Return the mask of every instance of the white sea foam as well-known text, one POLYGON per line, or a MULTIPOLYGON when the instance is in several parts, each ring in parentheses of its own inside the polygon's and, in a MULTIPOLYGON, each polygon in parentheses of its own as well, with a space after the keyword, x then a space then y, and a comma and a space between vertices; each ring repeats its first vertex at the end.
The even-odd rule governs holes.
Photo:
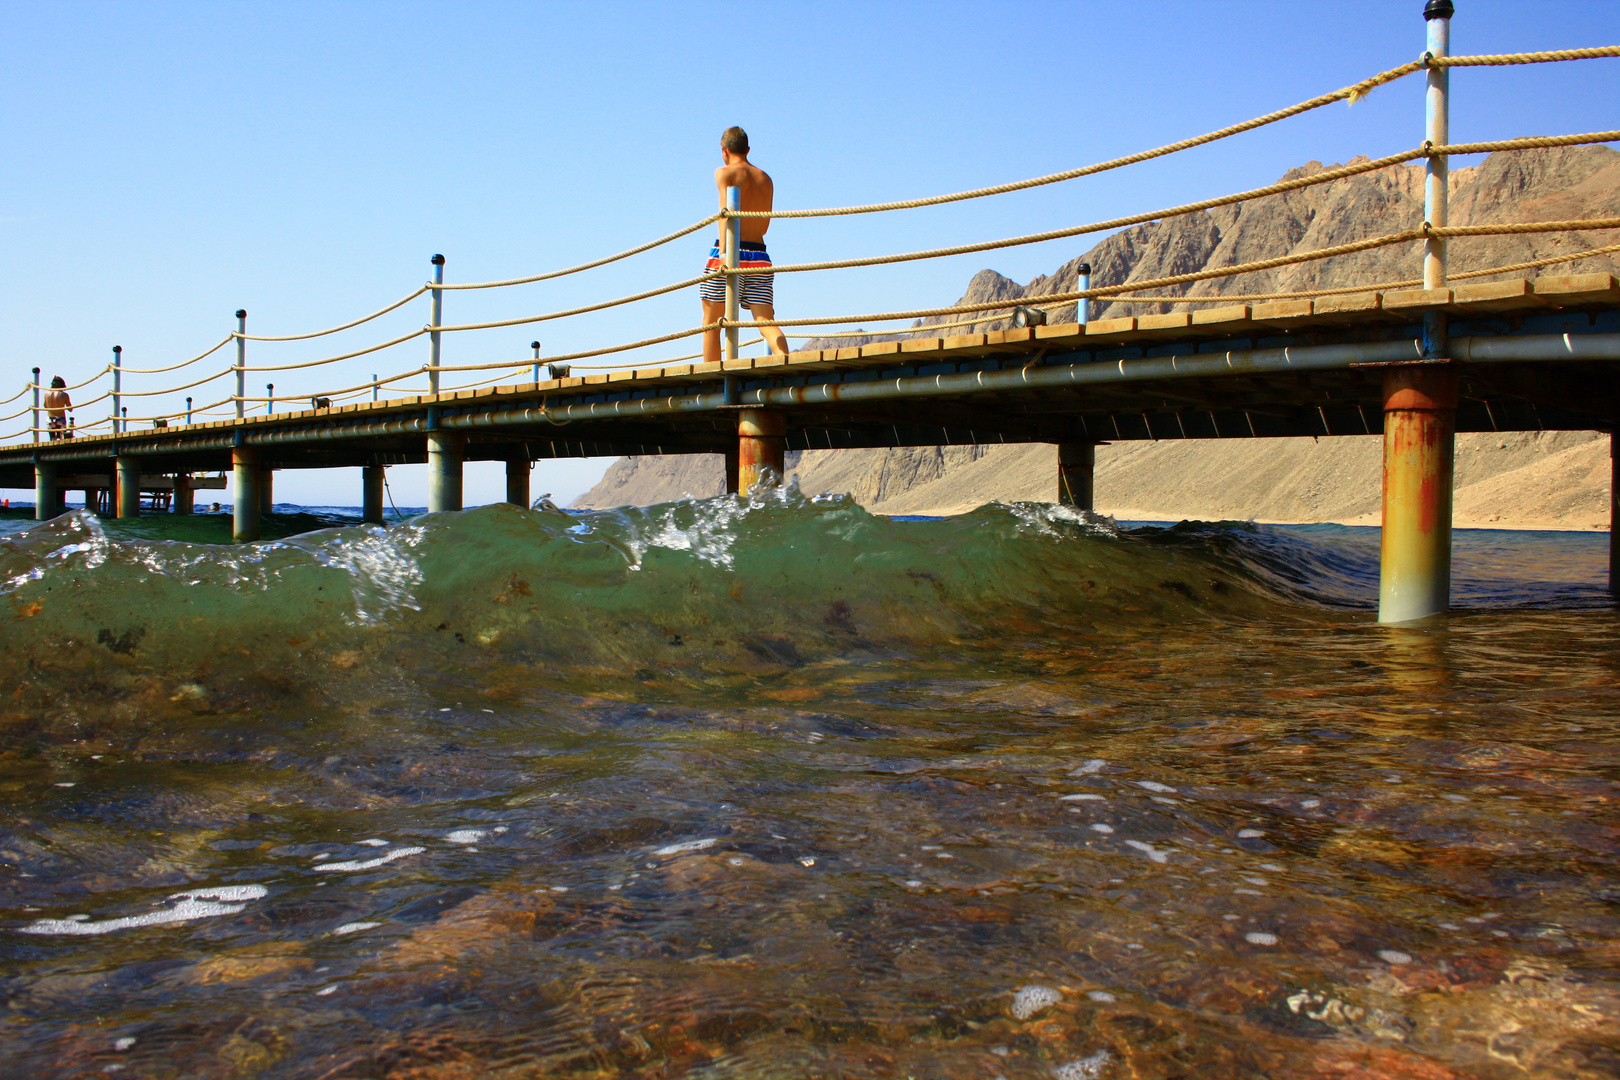
POLYGON ((1027 1019, 1062 1001, 1062 994, 1056 989, 1041 985, 1027 985, 1017 989, 1011 1007, 1012 1016, 1019 1021, 1027 1019))
POLYGON ((651 854, 665 857, 679 855, 707 849, 717 844, 718 840, 714 838, 706 838, 667 845, 656 850, 651 854))
POLYGON ((1301 807, 1305 809, 1314 809, 1322 805, 1321 799, 1311 798, 1301 802, 1301 807))
POLYGON ((1091 1001, 1099 1003, 1112 1003, 1117 1000, 1116 996, 1106 991, 1098 990, 1092 990, 1087 992, 1087 996, 1091 1001))
POLYGON ((121 1037, 115 1040, 113 1046, 116 1051, 124 1051, 135 1045, 138 1040, 134 1037, 129 1037, 121 1037))
POLYGON ((1237 835, 1239 838, 1248 839, 1262 838, 1265 834, 1263 830, 1251 828, 1240 829, 1237 835))
POLYGON ((1102 1075, 1103 1071, 1112 1059, 1112 1055, 1105 1049, 1084 1058, 1074 1060, 1057 1067, 1053 1071, 1053 1076, 1058 1080, 1092 1080, 1102 1075))
POLYGON ((1168 852, 1157 849, 1148 843, 1136 840, 1126 840, 1125 845, 1144 853, 1153 863, 1167 863, 1168 852))
POLYGON ((447 834, 445 838, 449 843, 468 845, 477 843, 487 835, 487 831, 476 829, 458 829, 447 834))
POLYGON ((378 927, 382 923, 367 921, 358 921, 343 924, 335 928, 331 932, 334 936, 360 932, 378 927))
POLYGON ((1108 763, 1103 759, 1090 759, 1069 773, 1070 776, 1081 776, 1094 774, 1105 768, 1108 763))
POLYGON ((1106 801, 1105 796, 1089 793, 1077 793, 1061 796, 1059 802, 1092 801, 1106 801))
POLYGON ((390 841, 376 838, 369 838, 357 842, 362 846, 375 847, 386 847, 390 841))
POLYGON ((312 868, 317 871, 324 872, 330 871, 351 872, 372 869, 401 858, 423 852, 425 848, 417 846, 393 849, 374 859, 366 860, 350 860, 338 862, 325 862, 312 868))
POLYGON ((1115 831, 1112 826, 1105 823, 1093 823, 1090 827, 1092 830, 1104 834, 1111 834, 1115 831))
POLYGON ((41 919, 19 929, 21 933, 45 935, 99 935, 119 930, 189 921, 202 918, 238 913, 246 907, 247 902, 263 898, 269 890, 263 885, 239 885, 177 893, 170 896, 171 906, 140 915, 92 922, 87 916, 73 916, 66 919, 41 919))
POLYGON ((1176 793, 1177 789, 1169 785, 1150 780, 1136 781, 1137 786, 1152 792, 1163 793, 1176 793))
POLYGON ((1408 954, 1396 949, 1381 949, 1376 952, 1378 957, 1391 965, 1402 966, 1412 964, 1413 958, 1408 954))
POLYGON ((1265 932, 1256 932, 1245 933, 1245 940, 1251 944, 1263 946, 1277 945, 1278 939, 1275 935, 1265 932))

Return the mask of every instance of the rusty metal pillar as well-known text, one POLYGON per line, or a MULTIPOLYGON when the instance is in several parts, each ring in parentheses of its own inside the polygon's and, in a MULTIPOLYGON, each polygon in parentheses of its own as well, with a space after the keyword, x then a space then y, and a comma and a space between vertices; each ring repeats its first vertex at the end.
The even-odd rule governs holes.
POLYGON ((257 447, 236 446, 232 452, 233 474, 233 540, 237 542, 254 542, 260 538, 261 502, 259 487, 263 474, 260 451, 257 447))
POLYGON ((194 508, 194 491, 192 485, 192 478, 190 473, 177 473, 174 478, 173 485, 173 493, 172 512, 177 515, 192 515, 194 508))
POLYGON ((36 461, 34 465, 36 482, 35 497, 35 519, 39 521, 49 520, 57 516, 60 500, 57 482, 57 468, 54 462, 44 461, 36 461))
POLYGON ((1058 503, 1086 511, 1094 511, 1094 486, 1095 444, 1088 442, 1058 444, 1058 503))
POLYGON ((739 462, 739 451, 735 446, 724 453, 725 489, 725 494, 736 494, 738 490, 739 462))
POLYGON ((261 472, 259 494, 260 492, 260 516, 272 514, 273 510, 273 494, 275 470, 269 467, 262 467, 261 472))
POLYGON ((1455 423, 1459 380, 1449 364, 1391 368, 1384 377, 1384 451, 1379 622, 1405 622, 1444 612, 1449 608, 1455 423))
POLYGON ((781 412, 756 408, 746 408, 738 412, 738 452, 737 491, 746 494, 763 481, 778 483, 783 479, 785 452, 785 416, 781 412))

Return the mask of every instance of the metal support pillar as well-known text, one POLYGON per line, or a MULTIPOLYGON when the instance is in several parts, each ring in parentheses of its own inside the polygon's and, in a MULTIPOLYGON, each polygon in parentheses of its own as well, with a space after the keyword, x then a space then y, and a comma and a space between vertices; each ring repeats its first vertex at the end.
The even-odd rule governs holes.
MULTIPOLYGON (((1077 269, 1077 291, 1083 292, 1091 289, 1091 264, 1082 262, 1077 269)), ((1081 298, 1077 303, 1076 321, 1078 325, 1083 327, 1089 324, 1089 299, 1081 298)))
POLYGON ((54 462, 36 461, 34 466, 36 483, 35 494, 35 519, 41 521, 49 520, 56 516, 59 499, 56 466, 54 462))
POLYGON ((457 511, 462 509, 465 436, 455 432, 431 431, 427 434, 427 444, 429 467, 429 499, 428 508, 430 512, 457 511))
POLYGON ((115 345, 112 350, 114 355, 113 368, 112 408, 112 430, 115 435, 126 427, 123 418, 127 413, 121 406, 121 362, 122 346, 115 345))
POLYGON ((237 446, 232 450, 233 476, 233 540, 237 542, 253 542, 260 538, 261 500, 259 489, 262 475, 260 450, 255 447, 237 446))
MULTIPOLYGON (((440 389, 441 333, 436 329, 430 333, 430 365, 429 376, 431 393, 437 395, 440 389)), ((435 327, 442 325, 442 289, 431 289, 431 309, 430 326, 435 327)), ((445 257, 441 254, 434 254, 431 260, 434 270, 434 284, 443 284, 445 257)))
MULTIPOLYGON (((245 321, 247 313, 244 309, 239 309, 235 312, 238 322, 236 338, 237 354, 235 369, 236 376, 235 383, 235 410, 237 418, 243 418, 245 406, 245 321)), ((255 524, 255 540, 257 533, 257 529, 255 524)))
POLYGON ((369 465, 362 468, 363 499, 363 522, 380 525, 384 519, 384 482, 386 471, 383 465, 369 465))
MULTIPOLYGON (((725 317, 727 324, 724 341, 724 360, 737 360, 739 348, 739 332, 734 324, 740 319, 740 278, 732 272, 725 277, 725 317)), ((741 218, 727 216, 724 220, 724 233, 726 241, 725 260, 726 268, 734 271, 739 267, 741 218)), ((740 211, 740 188, 732 186, 726 188, 726 207, 732 211, 740 211)))
POLYGON ((1094 489, 1095 444, 1088 442, 1058 444, 1058 503, 1089 512, 1095 510, 1094 489))
POLYGON ((194 507, 194 493, 191 474, 187 473, 177 473, 174 478, 172 512, 177 515, 189 515, 193 513, 194 507))
MULTIPOLYGON (((1449 68, 1431 66, 1427 71, 1425 103, 1425 140, 1429 145, 1440 146, 1449 144, 1449 68)), ((1448 194, 1449 160, 1445 155, 1430 154, 1426 160, 1425 193, 1425 222, 1437 228, 1448 224, 1448 194)), ((1454 11, 1452 0, 1428 0, 1424 9, 1427 37, 1426 50, 1431 57, 1446 57, 1449 53, 1449 23, 1454 11)), ((1446 284, 1446 240, 1438 237, 1430 237, 1425 240, 1423 275, 1425 289, 1443 288, 1446 284)))
POLYGON ((754 408, 747 408, 738 412, 738 493, 746 494, 762 483, 780 483, 783 478, 785 453, 785 415, 778 411, 754 408))
POLYGON ((1609 558, 1609 587, 1611 594, 1616 600, 1620 600, 1620 434, 1611 432, 1610 446, 1611 452, 1611 476, 1610 499, 1611 520, 1609 558))
POLYGON ((116 517, 121 518, 133 518, 140 516, 140 459, 125 455, 119 455, 116 459, 116 517))
POLYGON ((1449 608, 1455 424, 1459 379, 1449 365, 1411 365, 1392 369, 1384 376, 1384 449, 1379 622, 1403 622, 1445 612, 1449 608))
POLYGON ((737 447, 732 447, 725 452, 724 457, 725 479, 725 494, 734 494, 738 493, 739 467, 739 452, 737 447))
POLYGON ((275 470, 268 467, 262 467, 261 471, 259 491, 260 495, 260 515, 267 515, 273 513, 273 491, 275 470))
POLYGON ((506 481, 506 502, 522 508, 528 508, 530 504, 530 488, 531 464, 526 454, 506 459, 505 463, 506 481))

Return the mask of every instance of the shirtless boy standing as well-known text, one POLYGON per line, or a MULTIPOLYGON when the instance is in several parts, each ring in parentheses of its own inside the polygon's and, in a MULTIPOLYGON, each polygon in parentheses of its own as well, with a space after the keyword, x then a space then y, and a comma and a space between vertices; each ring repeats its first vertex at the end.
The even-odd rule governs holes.
POLYGON ((71 403, 64 379, 58 376, 53 378, 51 387, 44 395, 43 404, 48 416, 49 439, 53 441, 73 437, 68 425, 67 409, 71 408, 71 403))
MULTIPOLYGON (((721 142, 723 165, 714 173, 721 209, 725 209, 726 187, 740 188, 740 209, 746 211, 770 211, 773 205, 774 186, 770 176, 748 161, 749 145, 745 130, 734 126, 724 131, 721 142)), ((748 308, 756 322, 774 321, 773 273, 737 275, 740 305, 748 308)), ((772 265, 763 240, 771 218, 742 218, 740 222, 739 264, 744 267, 772 265)), ((725 315, 725 286, 723 277, 718 276, 703 283, 700 288, 704 325, 713 324, 725 315)), ((717 362, 722 358, 720 332, 717 328, 704 334, 703 354, 705 362, 717 362)), ((762 327, 762 333, 773 352, 784 356, 788 351, 786 338, 777 326, 762 327)), ((711 271, 726 265, 717 239, 710 253, 706 268, 711 271)))

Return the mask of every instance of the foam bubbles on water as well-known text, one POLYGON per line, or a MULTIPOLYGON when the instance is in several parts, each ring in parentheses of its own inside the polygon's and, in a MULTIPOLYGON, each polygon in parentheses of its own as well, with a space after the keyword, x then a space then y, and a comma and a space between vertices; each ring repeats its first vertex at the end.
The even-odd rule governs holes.
POLYGON ((357 921, 343 924, 335 928, 330 932, 335 936, 344 935, 364 931, 378 927, 382 923, 369 921, 357 921))
POLYGON ((1115 995, 1106 991, 1100 990, 1092 990, 1087 992, 1087 998, 1094 1002, 1102 1004, 1114 1003, 1117 999, 1115 995))
POLYGON ((1068 773, 1072 777, 1076 777, 1094 774, 1106 767, 1107 763, 1104 759, 1090 759, 1068 773))
POLYGON ((387 847, 388 841, 376 838, 369 838, 357 842, 361 845, 369 847, 387 847))
POLYGON ((706 838, 667 845, 655 850, 652 854, 656 856, 669 857, 707 849, 713 846, 718 842, 716 838, 706 838))
POLYGON ((1074 1060, 1059 1066, 1052 1071, 1056 1080, 1092 1080, 1102 1075, 1105 1068, 1112 1061, 1112 1055, 1105 1049, 1084 1058, 1074 1060))
POLYGON ((1255 839, 1263 837, 1265 834, 1263 830, 1251 828, 1240 829, 1237 835, 1241 839, 1255 839))
POLYGON ((1412 964, 1413 959, 1410 955, 1402 951, 1393 949, 1379 949, 1376 954, 1381 959, 1394 966, 1403 966, 1412 964))
POLYGON ((1151 844, 1136 840, 1126 840, 1125 845, 1145 854, 1151 861, 1162 864, 1167 862, 1168 852, 1154 848, 1151 844))
POLYGON ((1042 985, 1027 985, 1018 989, 1014 996, 1011 1008, 1012 1016, 1019 1021, 1026 1020, 1061 1001, 1062 995, 1058 990, 1042 985))
POLYGON ((1172 794, 1176 793, 1177 789, 1171 786, 1156 781, 1148 780, 1136 781, 1137 786, 1151 792, 1172 794))
POLYGON ((1089 793, 1078 793, 1061 796, 1058 801, 1063 802, 1090 801, 1106 801, 1105 796, 1089 793))
POLYGON ((449 843, 467 845, 475 844, 488 834, 485 830, 471 829, 457 829, 447 834, 445 838, 449 843))
POLYGON ((195 890, 171 895, 167 900, 175 902, 171 906, 141 915, 100 921, 93 921, 83 915, 60 919, 41 919, 19 929, 20 933, 43 935, 100 935, 118 930, 183 922, 208 917, 238 913, 246 907, 247 902, 263 898, 269 892, 265 886, 254 884, 195 890))
POLYGON ((1113 827, 1105 823, 1093 823, 1090 827, 1091 830, 1104 834, 1111 834, 1115 831, 1113 827))
POLYGON ((117 1038, 113 1044, 115 1051, 125 1051, 135 1045, 138 1040, 134 1037, 126 1037, 117 1038))
POLYGON ((1275 935, 1266 932, 1254 931, 1245 934, 1245 940, 1251 944, 1261 946, 1272 946, 1277 944, 1278 939, 1275 935))
POLYGON ((423 852, 425 848, 417 846, 393 849, 376 858, 368 860, 349 860, 338 862, 324 862, 312 868, 319 872, 337 871, 342 872, 362 871, 375 868, 398 859, 423 852))
POLYGON ((1300 804, 1303 809, 1315 809, 1321 806, 1323 802, 1319 799, 1311 798, 1303 801, 1300 804))

